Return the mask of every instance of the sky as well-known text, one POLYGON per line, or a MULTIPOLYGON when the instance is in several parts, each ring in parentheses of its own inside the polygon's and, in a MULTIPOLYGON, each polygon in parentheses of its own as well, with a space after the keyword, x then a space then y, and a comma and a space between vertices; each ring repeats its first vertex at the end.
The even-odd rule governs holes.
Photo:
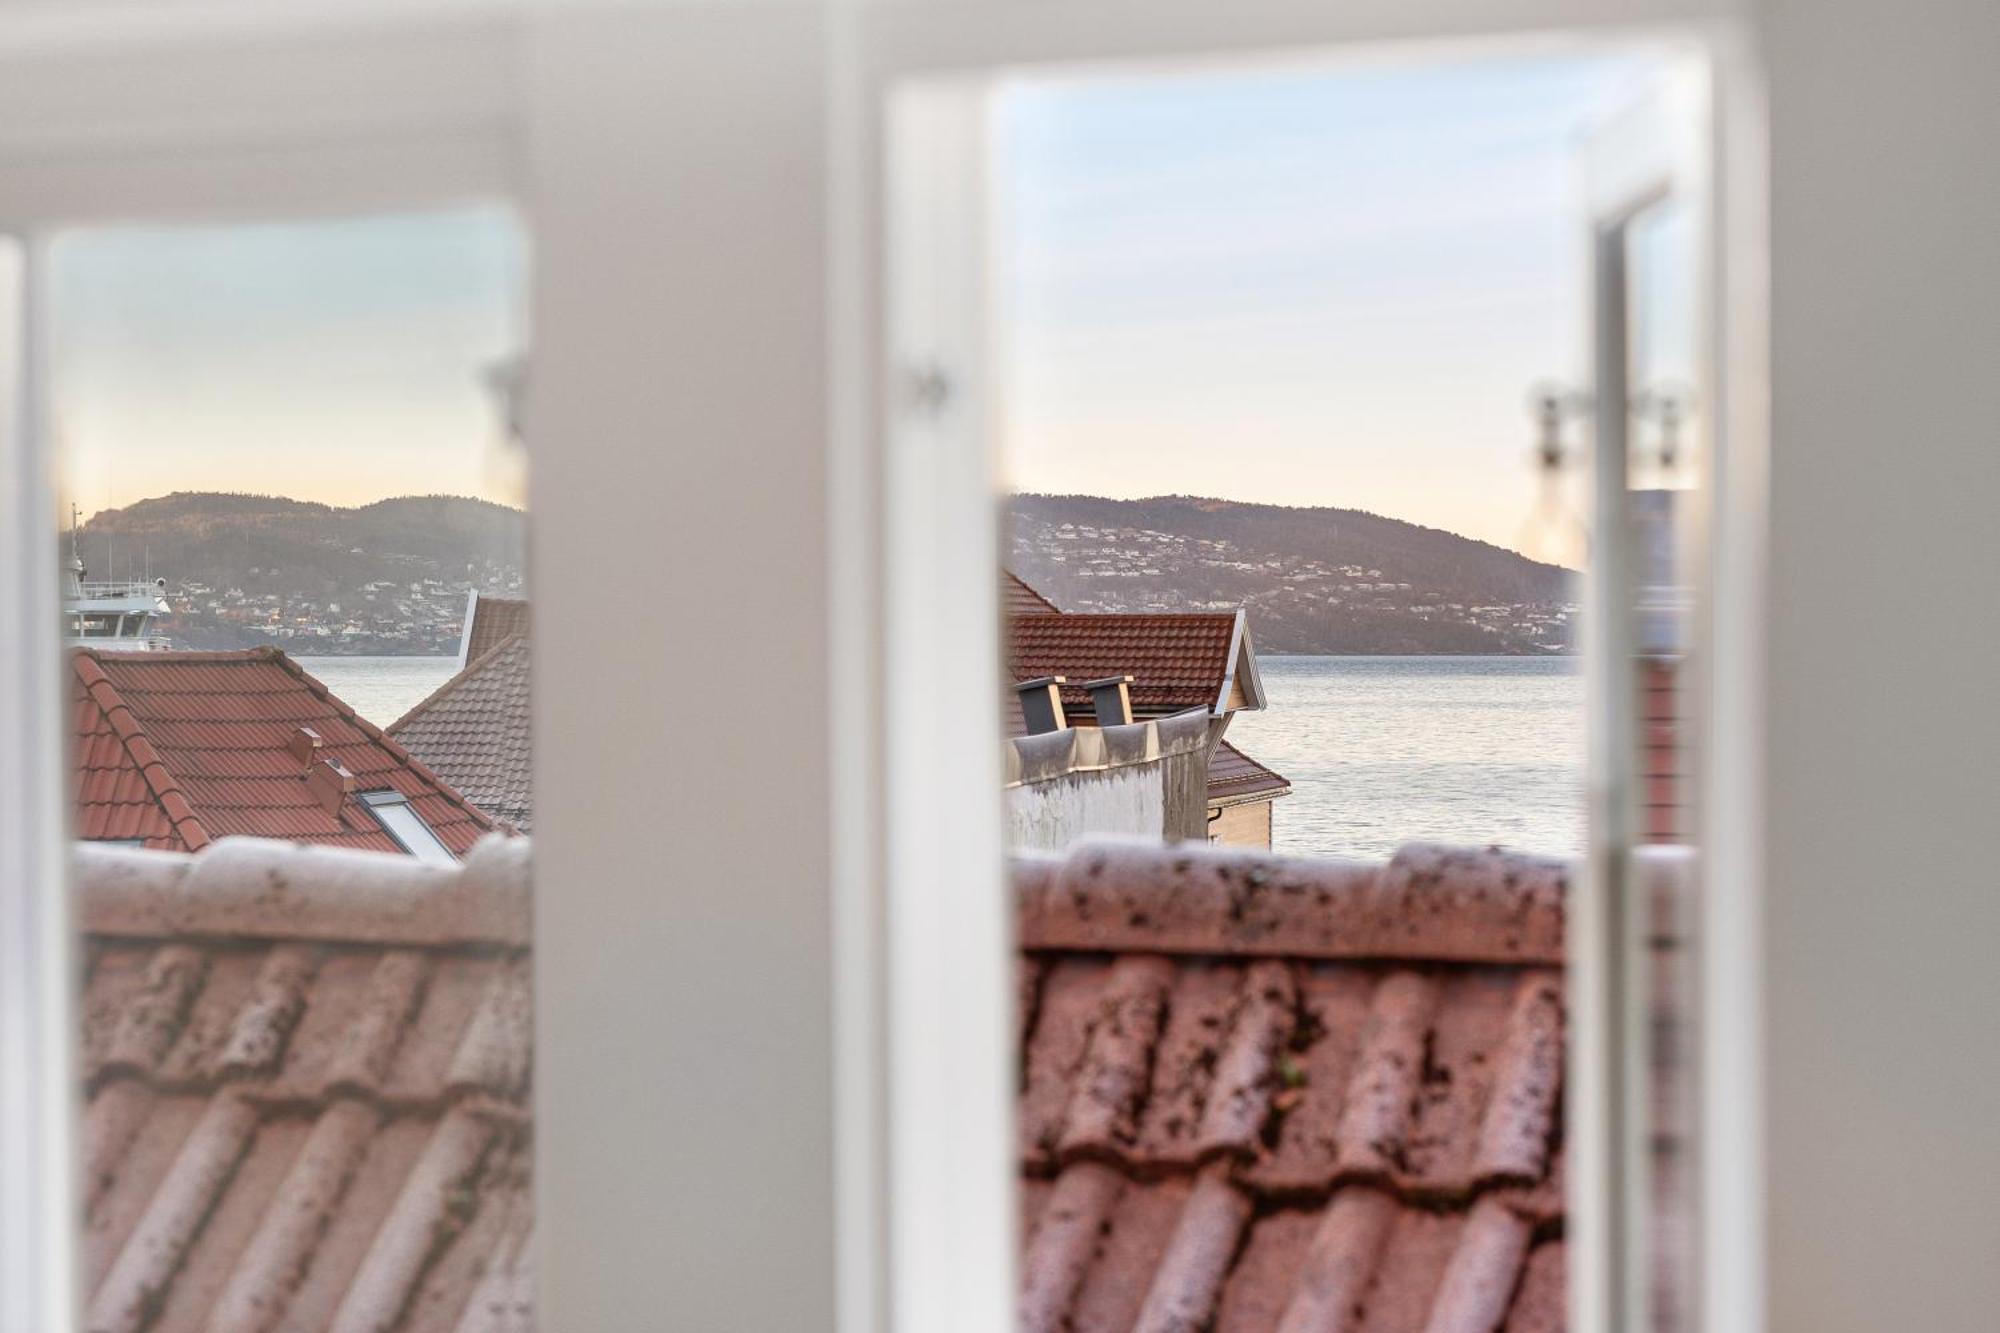
POLYGON ((518 503, 522 484, 483 374, 524 346, 527 258, 523 232, 504 210, 480 209, 423 215, 284 224, 89 230, 60 235, 51 254, 55 434, 63 490, 86 514, 182 489, 257 492, 350 505, 396 495, 450 492, 518 503))
MULTIPOLYGON (((1581 382, 1585 304, 1577 166, 1584 127, 1627 99, 1647 68, 1638 57, 1299 67, 1015 85, 1001 107, 1000 289, 1006 294, 1002 477, 1015 490, 1130 496, 1184 493, 1277 503, 1362 508, 1518 548, 1563 546, 1539 533, 1528 392, 1539 381, 1581 382)), ((1680 289, 1662 280, 1646 305, 1657 345, 1684 336, 1685 312, 1657 294, 1680 289)), ((1668 255, 1685 230, 1662 225, 1655 248, 1668 255)), ((1574 558, 1566 549, 1529 550, 1546 558, 1574 558)))
MULTIPOLYGON (((1370 62, 1010 84, 997 115, 1004 480, 1015 489, 1134 496, 1175 492, 1368 509, 1561 559, 1574 555, 1538 515, 1527 392, 1540 381, 1580 382, 1584 303, 1575 167, 1582 128, 1630 94, 1646 67, 1638 56, 1399 63, 1370 62)), ((521 459, 505 450, 484 371, 525 346, 528 242, 509 213, 491 210, 276 225, 105 229, 65 234, 54 248, 55 421, 65 493, 86 512, 176 490, 250 490, 349 505, 393 495, 444 492, 520 502, 521 459)), ((1684 341, 1685 313, 1671 300, 1646 301, 1664 344, 1684 341)), ((1667 226, 1654 247, 1667 255, 1685 239, 1667 226)))

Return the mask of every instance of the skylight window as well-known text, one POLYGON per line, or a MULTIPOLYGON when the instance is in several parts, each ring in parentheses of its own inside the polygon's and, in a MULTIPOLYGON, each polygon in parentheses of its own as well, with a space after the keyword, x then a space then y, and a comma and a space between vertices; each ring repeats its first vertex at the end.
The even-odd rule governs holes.
POLYGON ((457 859, 420 817, 403 794, 393 789, 359 793, 359 798, 369 809, 382 828, 407 852, 425 862, 447 865, 455 864, 457 859))

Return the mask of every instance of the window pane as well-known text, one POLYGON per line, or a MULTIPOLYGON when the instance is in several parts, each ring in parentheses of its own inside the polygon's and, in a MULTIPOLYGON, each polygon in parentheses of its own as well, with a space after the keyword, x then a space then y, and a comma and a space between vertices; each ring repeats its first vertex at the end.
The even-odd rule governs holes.
POLYGON ((528 716, 526 646, 524 456, 511 427, 525 344, 526 240, 505 210, 334 221, 76 231, 49 247, 53 406, 62 496, 62 683, 68 698, 73 887, 82 926, 83 1294, 89 1328, 451 1328, 530 1308, 528 716), (498 649, 468 662, 469 641, 498 649))
MULTIPOLYGON (((1004 807, 1019 897, 1023 1326, 1143 1326, 1168 1314, 1192 1327, 1564 1327, 1573 1215, 1565 1192, 1569 913, 1592 842, 1581 574, 1605 543, 1651 537, 1652 571, 1630 613, 1651 631, 1632 688, 1676 700, 1688 597, 1674 562, 1695 476, 1687 414, 1690 265, 1653 249, 1627 305, 1646 312, 1635 381, 1650 390, 1630 512, 1590 513, 1592 326, 1577 143, 1659 71, 1650 51, 1554 59, 1463 60, 1020 80, 1001 100, 998 277, 1004 309, 1002 558, 1004 807)), ((1686 837, 1686 761, 1672 703, 1654 730, 1642 787, 1661 840, 1686 837)), ((1656 1327, 1679 1327, 1684 1213, 1656 1228, 1656 1327)), ((1671 1062, 1685 952, 1662 939, 1659 1061, 1671 1062)), ((1675 1205, 1686 1122, 1662 1120, 1656 1198, 1675 1205)))
POLYGON ((363 793, 363 800, 376 819, 404 850, 421 860, 436 864, 453 864, 457 859, 415 812, 400 792, 363 793))

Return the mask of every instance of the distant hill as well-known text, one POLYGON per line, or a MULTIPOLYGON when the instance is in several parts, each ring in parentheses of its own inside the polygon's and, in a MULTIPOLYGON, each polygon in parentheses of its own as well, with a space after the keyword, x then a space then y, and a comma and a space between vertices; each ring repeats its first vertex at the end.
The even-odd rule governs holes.
POLYGON ((1066 611, 1181 610, 1246 605, 1256 645, 1262 652, 1344 654, 1542 654, 1573 650, 1575 574, 1490 544, 1358 510, 1290 507, 1181 496, 1116 501, 1099 497, 1022 494, 1006 501, 1008 566, 1066 611))
POLYGON ((503 505, 459 496, 404 496, 350 509, 271 496, 183 492, 97 513, 79 534, 79 550, 92 578, 165 577, 176 618, 161 627, 179 647, 211 648, 276 643, 298 653, 454 653, 467 589, 518 594, 524 589, 525 515, 503 505))

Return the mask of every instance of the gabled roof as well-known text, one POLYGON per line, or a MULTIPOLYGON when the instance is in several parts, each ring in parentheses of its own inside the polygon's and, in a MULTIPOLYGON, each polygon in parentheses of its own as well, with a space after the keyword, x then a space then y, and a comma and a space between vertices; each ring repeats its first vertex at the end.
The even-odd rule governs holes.
POLYGON ((525 634, 507 638, 441 686, 388 728, 388 733, 486 813, 525 832, 530 829, 533 809, 530 739, 530 641, 525 634))
POLYGON ((1224 739, 1218 743, 1210 758, 1208 796, 1211 805, 1225 806, 1272 800, 1291 793, 1292 787, 1288 779, 1248 756, 1224 739))
POLYGON ((1001 573, 1001 600, 1003 613, 1008 615, 1035 614, 1060 614, 1059 609, 1045 597, 1013 573, 1003 569, 1001 573))
POLYGON ((529 632, 530 604, 527 600, 484 596, 475 591, 469 593, 459 653, 459 664, 462 668, 484 657, 505 640, 529 632))
POLYGON ((74 881, 87 962, 82 1010, 85 1326, 97 1333, 267 1333, 271 1330, 498 1333, 532 1327, 528 842, 491 836, 457 866, 431 866, 413 858, 231 838, 194 856, 83 845, 76 850, 74 881))
POLYGON ((1013 681, 1052 675, 1066 675, 1065 708, 1090 717, 1088 696, 1081 686, 1090 679, 1127 674, 1135 678, 1130 690, 1135 716, 1159 716, 1196 708, 1218 715, 1239 707, 1262 708, 1265 702, 1243 611, 1209 613, 1026 614, 1011 616, 1008 623, 1007 668, 1013 681))
POLYGON ((142 840, 147 847, 196 850, 225 835, 251 835, 395 852, 401 849, 359 802, 349 797, 334 814, 322 804, 305 778, 306 765, 290 748, 303 726, 320 737, 315 762, 333 760, 352 774, 355 791, 395 789, 449 849, 462 854, 493 823, 444 781, 275 648, 232 652, 102 652, 78 649, 71 653, 75 835, 85 840, 142 840))
POLYGON ((1564 1318, 1562 1142, 1564 866, 1499 852, 1408 846, 1386 865, 1286 859, 1208 847, 1099 840, 1018 863, 1022 1082, 1018 1105, 1024 1229, 1022 1330, 1423 1330, 1451 1333, 1562 1329, 1564 1318))

